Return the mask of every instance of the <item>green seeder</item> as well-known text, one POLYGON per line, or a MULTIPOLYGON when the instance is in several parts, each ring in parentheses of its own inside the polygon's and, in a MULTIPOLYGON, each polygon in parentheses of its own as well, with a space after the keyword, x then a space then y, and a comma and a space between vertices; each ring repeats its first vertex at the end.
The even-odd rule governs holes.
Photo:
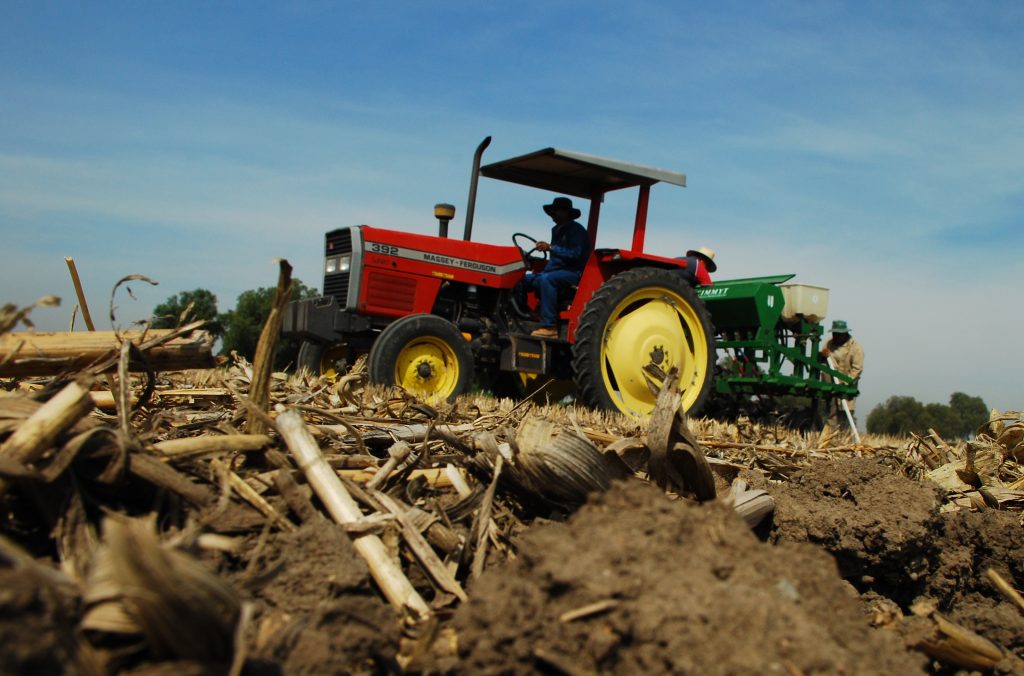
POLYGON ((828 289, 803 285, 782 285, 796 275, 775 276, 716 281, 713 286, 699 288, 698 293, 711 315, 717 336, 718 359, 715 388, 719 395, 740 397, 754 395, 773 397, 788 395, 810 398, 815 409, 819 403, 832 398, 855 398, 859 392, 853 379, 831 368, 818 356, 824 331, 821 323, 827 307, 828 289))

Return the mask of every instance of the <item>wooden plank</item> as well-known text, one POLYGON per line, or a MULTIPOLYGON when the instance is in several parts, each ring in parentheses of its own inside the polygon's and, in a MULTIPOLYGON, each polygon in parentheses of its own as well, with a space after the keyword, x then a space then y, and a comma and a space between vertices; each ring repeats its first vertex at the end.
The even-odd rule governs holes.
MULTIPOLYGON (((46 333, 24 332, 8 333, 0 337, 0 377, 44 376, 82 370, 98 362, 116 357, 120 349, 120 343, 114 331, 99 332, 54 332, 46 333)), ((213 338, 207 331, 195 331, 189 336, 180 336, 146 350, 145 362, 133 356, 129 364, 129 371, 145 371, 145 364, 157 371, 210 368, 216 364, 212 354, 213 338)), ((122 338, 137 344, 171 334, 174 330, 152 329, 147 331, 128 331, 120 334, 122 338)), ((116 358, 106 371, 113 372, 117 369, 116 358)))

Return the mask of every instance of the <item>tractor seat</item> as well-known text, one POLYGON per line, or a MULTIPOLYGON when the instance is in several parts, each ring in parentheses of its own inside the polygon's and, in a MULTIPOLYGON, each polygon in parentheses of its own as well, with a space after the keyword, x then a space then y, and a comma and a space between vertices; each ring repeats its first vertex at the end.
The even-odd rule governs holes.
MULTIPOLYGON (((575 297, 578 290, 578 285, 573 285, 565 286, 558 288, 557 305, 558 312, 561 316, 570 307, 575 297)), ((528 317, 537 311, 526 311, 530 308, 520 308, 513 297, 512 302, 513 307, 520 317, 528 317)), ((531 293, 531 296, 536 296, 531 293)))

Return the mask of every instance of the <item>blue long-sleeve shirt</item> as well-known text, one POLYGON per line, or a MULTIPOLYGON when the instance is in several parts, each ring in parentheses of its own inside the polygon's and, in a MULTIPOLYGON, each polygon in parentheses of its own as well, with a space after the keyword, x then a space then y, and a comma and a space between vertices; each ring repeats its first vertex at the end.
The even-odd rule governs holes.
POLYGON ((590 254, 590 244, 587 232, 581 224, 575 221, 555 225, 552 230, 549 257, 549 261, 543 271, 548 272, 560 270, 569 270, 574 272, 581 273, 590 254))

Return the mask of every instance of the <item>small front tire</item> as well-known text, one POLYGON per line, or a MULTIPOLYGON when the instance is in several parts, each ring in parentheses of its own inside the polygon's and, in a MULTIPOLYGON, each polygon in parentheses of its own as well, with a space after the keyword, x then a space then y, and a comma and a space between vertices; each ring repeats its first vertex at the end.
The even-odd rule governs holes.
POLYGON ((452 403, 458 395, 468 391, 473 382, 474 363, 473 354, 469 344, 456 326, 447 320, 432 314, 416 314, 400 318, 386 327, 374 342, 368 358, 369 377, 372 382, 388 385, 397 385, 417 396, 440 398, 452 403))

